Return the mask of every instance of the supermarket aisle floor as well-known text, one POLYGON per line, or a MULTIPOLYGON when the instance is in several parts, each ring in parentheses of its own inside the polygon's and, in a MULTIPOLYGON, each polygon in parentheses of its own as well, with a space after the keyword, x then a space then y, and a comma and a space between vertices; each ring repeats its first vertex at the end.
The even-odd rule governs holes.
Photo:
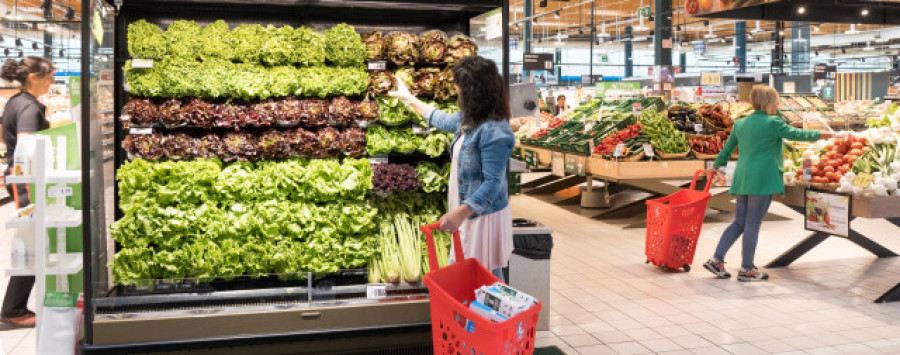
MULTIPOLYGON (((514 215, 539 221, 554 229, 554 248, 551 263, 551 331, 539 332, 537 346, 556 345, 569 354, 756 354, 773 353, 818 354, 841 353, 900 353, 900 303, 874 304, 873 300, 900 281, 900 258, 877 259, 846 240, 831 238, 790 267, 770 270, 770 282, 752 283, 715 279, 700 265, 712 254, 719 237, 733 216, 712 212, 704 226, 691 273, 665 272, 644 263, 644 229, 623 229, 624 221, 602 222, 581 217, 531 197, 517 196, 512 199, 514 215)), ((757 265, 764 265, 807 235, 802 229, 802 218, 764 223, 756 259, 757 265)), ((856 220, 853 227, 895 251, 900 251, 899 230, 884 221, 856 220)), ((727 267, 735 276, 740 263, 739 242, 726 257, 727 267)), ((773 204, 772 211, 783 216, 793 216, 792 211, 779 204, 773 204)), ((634 217, 628 223, 642 220, 634 217)))
MULTIPOLYGON (((36 343, 34 329, 14 329, 10 330, 0 330, 0 354, 15 355, 29 355, 35 353, 36 343)), ((10 261, 9 246, 11 245, 14 231, 5 227, 5 223, 0 223, 0 256, 0 287, 0 300, 5 295, 9 277, 5 277, 5 271, 10 265, 10 261)), ((13 203, 6 203, 0 207, 0 216, 4 222, 6 218, 13 215, 15 211, 13 203)), ((34 309, 33 293, 29 305, 29 309, 34 309)))

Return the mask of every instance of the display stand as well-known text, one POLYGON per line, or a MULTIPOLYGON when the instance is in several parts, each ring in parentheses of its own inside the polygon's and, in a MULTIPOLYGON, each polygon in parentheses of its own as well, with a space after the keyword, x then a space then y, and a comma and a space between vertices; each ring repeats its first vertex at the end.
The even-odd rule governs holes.
MULTIPOLYGON (((883 219, 896 226, 900 227, 900 197, 853 197, 850 216, 851 221, 858 218, 883 219)), ((788 266, 827 239, 833 235, 821 232, 814 232, 769 263, 766 267, 771 268, 788 266)), ((879 258, 899 256, 897 254, 850 227, 847 240, 867 250, 879 258)), ((804 216, 806 211, 804 195, 805 186, 786 186, 784 196, 775 195, 775 200, 784 204, 798 213, 804 216)), ((900 301, 900 283, 875 300, 876 303, 900 301)))
MULTIPOLYGON (((33 176, 9 176, 6 181, 11 184, 33 184, 35 210, 29 216, 21 217, 14 216, 6 222, 6 227, 25 229, 33 233, 31 249, 35 252, 33 258, 26 258, 24 266, 7 268, 6 276, 35 276, 35 310, 37 322, 40 323, 47 276, 56 276, 56 290, 64 292, 69 291, 68 276, 79 273, 82 269, 83 253, 66 253, 66 228, 81 226, 81 211, 73 211, 72 217, 60 219, 47 214, 47 198, 48 184, 73 184, 81 182, 81 171, 66 171, 65 137, 59 137, 56 168, 48 171, 47 152, 50 147, 50 137, 35 136, 35 146, 33 162, 33 176), (51 227, 56 229, 56 253, 50 253, 48 231, 51 227)), ((41 329, 38 323, 37 329, 41 329)))

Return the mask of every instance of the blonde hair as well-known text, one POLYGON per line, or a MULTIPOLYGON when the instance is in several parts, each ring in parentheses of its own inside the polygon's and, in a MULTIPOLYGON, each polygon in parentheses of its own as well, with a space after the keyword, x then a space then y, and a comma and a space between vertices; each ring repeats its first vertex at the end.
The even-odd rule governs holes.
POLYGON ((771 112, 768 112, 770 108, 777 108, 779 97, 778 92, 770 86, 764 85, 758 85, 753 87, 750 93, 750 102, 754 109, 766 111, 771 114, 771 112))

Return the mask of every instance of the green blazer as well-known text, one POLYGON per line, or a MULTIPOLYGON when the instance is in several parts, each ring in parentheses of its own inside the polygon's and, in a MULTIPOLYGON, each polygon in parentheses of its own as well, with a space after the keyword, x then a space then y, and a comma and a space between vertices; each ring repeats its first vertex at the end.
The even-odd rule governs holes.
POLYGON ((732 133, 715 161, 715 167, 721 167, 726 165, 735 148, 739 148, 739 156, 731 185, 730 192, 735 195, 768 195, 784 193, 783 176, 783 139, 798 141, 817 141, 820 137, 820 131, 798 129, 785 124, 780 117, 767 115, 764 111, 758 110, 746 118, 736 121, 732 133))

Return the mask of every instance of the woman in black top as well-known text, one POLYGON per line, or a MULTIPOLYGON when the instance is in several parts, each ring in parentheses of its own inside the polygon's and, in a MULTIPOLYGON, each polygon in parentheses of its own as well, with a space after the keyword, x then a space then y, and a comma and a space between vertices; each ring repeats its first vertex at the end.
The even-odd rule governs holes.
MULTIPOLYGON (((7 81, 20 83, 22 91, 11 98, 6 105, 0 121, 2 125, 2 136, 7 148, 6 156, 8 167, 3 175, 9 175, 13 165, 13 156, 20 136, 49 128, 49 122, 45 117, 45 106, 38 102, 37 97, 46 94, 54 80, 53 76, 55 68, 51 60, 33 56, 28 56, 19 61, 10 58, 3 64, 0 76, 7 81)), ((0 315, 0 323, 20 327, 33 327, 35 323, 34 313, 27 309, 28 298, 35 281, 34 276, 14 276, 10 278, 0 315)), ((7 189, 16 199, 18 209, 30 204, 26 184, 6 185, 7 189)))

